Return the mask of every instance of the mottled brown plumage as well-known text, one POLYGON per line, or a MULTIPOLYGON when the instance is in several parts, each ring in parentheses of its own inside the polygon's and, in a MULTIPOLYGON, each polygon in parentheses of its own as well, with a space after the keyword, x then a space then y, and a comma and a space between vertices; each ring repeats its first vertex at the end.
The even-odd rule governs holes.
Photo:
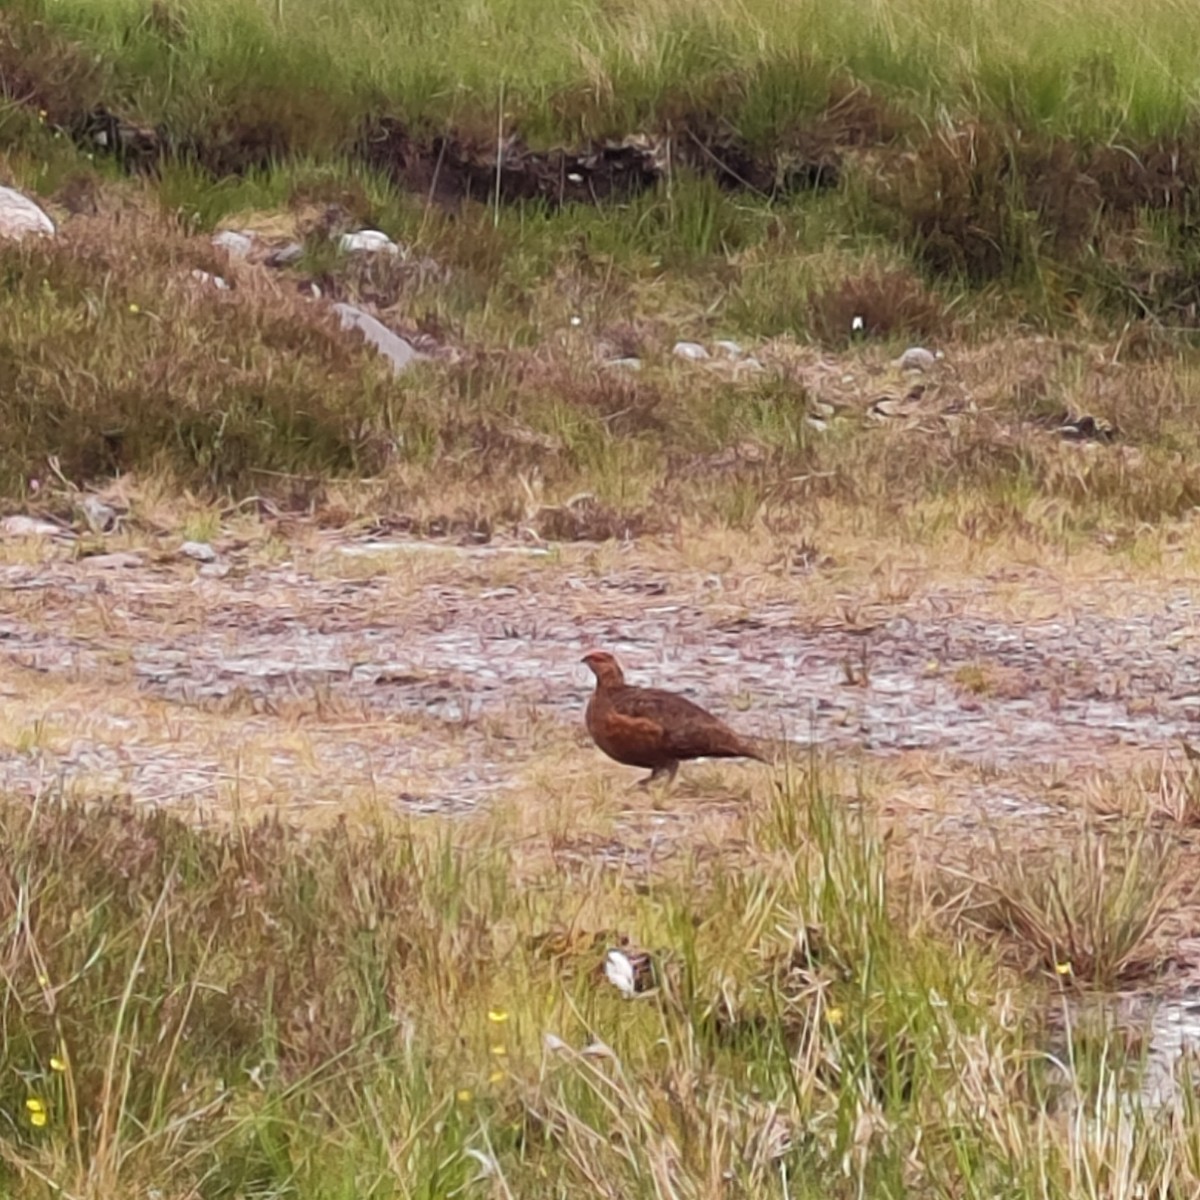
POLYGON ((663 690, 627 685, 620 665, 611 654, 598 650, 587 653, 582 660, 596 676, 596 689, 586 708, 585 723, 598 748, 621 764, 649 769, 651 774, 640 782, 646 784, 663 775, 672 780, 681 761, 702 758, 748 757, 765 763, 767 759, 723 722, 681 695, 663 690))

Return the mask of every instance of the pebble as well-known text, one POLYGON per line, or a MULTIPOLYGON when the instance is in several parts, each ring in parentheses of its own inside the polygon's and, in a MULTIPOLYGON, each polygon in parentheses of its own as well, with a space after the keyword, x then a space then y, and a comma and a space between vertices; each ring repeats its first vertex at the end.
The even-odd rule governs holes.
POLYGON ((900 370, 912 370, 924 372, 932 369, 938 360, 939 356, 921 346, 914 346, 906 349, 896 362, 896 364, 900 370))
POLYGON ((741 358, 744 354, 744 350, 738 342, 731 340, 720 340, 715 343, 716 348, 722 352, 727 357, 733 359, 741 358))
POLYGON ((606 360, 604 365, 609 368, 613 368, 632 371, 640 371, 642 368, 642 363, 640 359, 636 357, 623 357, 606 360))
POLYGON ((304 255, 304 248, 299 242, 291 242, 270 252, 264 260, 266 265, 273 268, 281 268, 291 265, 299 260, 304 255))
POLYGON ((226 251, 231 257, 244 259, 249 256, 253 247, 253 237, 247 233, 230 230, 225 230, 214 235, 211 240, 213 246, 226 251))
POLYGON ((80 560, 81 565, 86 568, 113 569, 131 569, 140 567, 144 564, 141 555, 133 552, 123 551, 89 556, 80 560))
POLYGON ((185 541, 179 548, 179 555, 204 563, 211 563, 217 560, 217 553, 211 545, 205 542, 193 541, 185 541))
POLYGON ((395 255, 400 253, 400 247, 389 237, 379 230, 362 230, 357 232, 343 234, 339 240, 341 250, 348 253, 386 253, 395 255))
POLYGON ((218 290, 229 290, 231 285, 223 278, 198 268, 191 271, 191 276, 201 284, 210 284, 218 290))
POLYGON ((331 306, 339 319, 343 330, 358 329, 366 341, 391 362, 393 373, 398 375, 416 362, 425 360, 427 356, 418 351, 405 339, 387 327, 373 316, 350 304, 339 302, 331 306))
POLYGON ((52 522, 25 515, 17 514, 3 518, 0 522, 0 533, 8 537, 44 537, 64 535, 71 536, 69 531, 52 522))
POLYGON ((694 361, 706 360, 710 358, 709 352, 700 344, 695 342, 681 341, 675 344, 672 352, 674 356, 682 359, 694 361))
POLYGON ((108 532, 116 526, 118 518, 117 511, 98 497, 93 495, 87 495, 80 503, 80 508, 89 526, 94 533, 101 533, 108 532))
POLYGON ((18 241, 31 234, 38 236, 54 236, 56 232, 55 224, 38 205, 16 190, 8 187, 0 187, 0 238, 18 241))

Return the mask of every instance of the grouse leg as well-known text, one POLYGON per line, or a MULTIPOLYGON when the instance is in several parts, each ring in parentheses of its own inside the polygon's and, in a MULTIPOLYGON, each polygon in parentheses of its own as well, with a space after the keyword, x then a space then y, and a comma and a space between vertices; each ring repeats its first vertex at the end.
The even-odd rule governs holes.
POLYGON ((659 778, 665 776, 668 784, 672 783, 680 764, 676 759, 667 763, 654 767, 649 775, 640 780, 637 786, 644 788, 648 787, 659 778))

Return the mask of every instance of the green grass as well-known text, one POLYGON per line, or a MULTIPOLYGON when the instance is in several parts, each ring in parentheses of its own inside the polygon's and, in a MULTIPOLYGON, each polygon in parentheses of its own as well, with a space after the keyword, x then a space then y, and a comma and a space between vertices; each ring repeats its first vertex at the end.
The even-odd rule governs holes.
MULTIPOLYGON (((539 871, 505 835, 503 813, 461 829, 354 819, 306 837, 275 824, 203 832, 168 816, 39 801, 0 806, 5 919, 0 929, 2 1050, 0 1161, 8 1196, 131 1194, 152 1183, 169 1195, 440 1196, 477 1178, 509 1195, 750 1196, 989 1195, 1069 1195, 1132 1121, 1133 1151, 1114 1179, 1154 1186, 1194 1130, 1124 1116, 1107 1089, 1137 1062, 1080 1035, 1077 1079, 1040 1084, 1041 1010, 1055 993, 1013 974, 968 925, 949 929, 910 874, 909 855, 816 775, 798 775, 750 821, 740 863, 682 859, 635 890, 600 867, 539 871), (626 935, 655 955, 659 988, 627 1001, 597 971, 604 952, 626 935), (1064 1089, 1096 1116, 1082 1140, 1064 1110, 1064 1089)), ((1179 1159, 1168 1167, 1178 1185, 1188 1170, 1179 1159)))
POLYGON ((350 7, 327 0, 198 0, 150 5, 134 0, 81 3, 71 0, 22 0, 19 10, 98 49, 107 83, 144 119, 201 127, 251 104, 305 121, 310 149, 328 148, 363 111, 388 108, 414 121, 450 122, 490 135, 500 108, 536 140, 627 133, 684 111, 710 109, 732 120, 752 141, 773 141, 795 120, 823 108, 830 85, 848 74, 926 117, 942 110, 1019 117, 1036 126, 1102 137, 1174 129, 1188 117, 1200 86, 1198 35, 1185 0, 1150 0, 1135 10, 1111 0, 1073 0, 1055 5, 954 0, 871 0, 854 6, 823 0, 800 9, 768 0, 718 5, 672 0, 613 6, 590 1, 549 10, 532 0, 387 4, 358 0, 350 7), (320 81, 320 101, 296 90, 299 81, 320 81))

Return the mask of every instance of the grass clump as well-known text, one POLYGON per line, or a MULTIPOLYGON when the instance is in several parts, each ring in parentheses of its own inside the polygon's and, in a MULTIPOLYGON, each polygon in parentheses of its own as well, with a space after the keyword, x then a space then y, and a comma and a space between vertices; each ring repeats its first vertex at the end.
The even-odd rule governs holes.
POLYGON ((246 302, 191 274, 202 266, 214 274, 221 270, 212 253, 173 239, 165 229, 147 237, 145 225, 136 233, 61 246, 9 249, 0 261, 4 284, 4 333, 0 337, 0 369, 10 436, 0 462, 0 489, 12 495, 54 455, 66 475, 82 480, 159 467, 192 486, 247 488, 258 470, 326 476, 348 473, 370 474, 381 463, 389 429, 379 375, 350 367, 361 354, 310 307, 275 296, 270 307, 246 302))

